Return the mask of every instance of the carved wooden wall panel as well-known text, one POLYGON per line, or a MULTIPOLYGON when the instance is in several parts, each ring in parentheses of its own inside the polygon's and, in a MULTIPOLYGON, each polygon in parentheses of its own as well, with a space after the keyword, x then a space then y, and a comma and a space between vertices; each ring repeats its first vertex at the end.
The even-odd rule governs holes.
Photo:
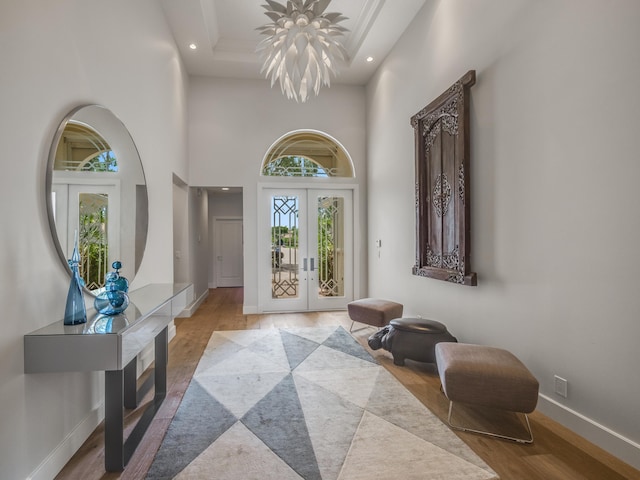
POLYGON ((413 268, 413 274, 467 285, 477 285, 477 275, 471 271, 470 258, 469 154, 470 150, 469 111, 469 89, 475 82, 475 71, 471 70, 445 92, 410 119, 415 132, 416 172, 416 263, 413 268))

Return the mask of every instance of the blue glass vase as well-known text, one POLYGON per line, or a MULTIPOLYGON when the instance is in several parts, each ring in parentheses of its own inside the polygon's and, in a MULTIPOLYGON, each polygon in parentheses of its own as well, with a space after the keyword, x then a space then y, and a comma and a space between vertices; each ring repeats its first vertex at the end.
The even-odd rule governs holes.
POLYGON ((71 269, 71 279, 66 302, 64 321, 64 325, 73 325, 87 323, 86 307, 84 301, 82 287, 83 283, 79 273, 80 256, 78 250, 78 235, 76 231, 72 256, 69 260, 69 265, 71 269))
POLYGON ((118 289, 120 284, 118 282, 119 276, 117 272, 109 272, 106 276, 106 282, 104 291, 97 295, 94 302, 94 307, 101 315, 117 315, 123 312, 129 305, 129 298, 126 292, 118 289))

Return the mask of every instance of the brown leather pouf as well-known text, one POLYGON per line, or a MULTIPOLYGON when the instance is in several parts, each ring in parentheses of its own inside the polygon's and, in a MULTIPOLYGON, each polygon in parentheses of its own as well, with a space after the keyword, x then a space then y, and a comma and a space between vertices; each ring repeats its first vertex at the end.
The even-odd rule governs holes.
POLYGON ((350 302, 347 306, 350 319, 355 322, 358 322, 377 327, 382 327, 387 325, 390 320, 402 316, 403 309, 403 305, 399 303, 387 300, 371 298, 365 298, 350 302))
POLYGON ((538 398, 539 382, 521 361, 508 351, 498 348, 464 343, 450 344, 443 343, 436 346, 436 360, 443 391, 450 401, 449 422, 452 427, 516 441, 522 443, 531 443, 533 439, 526 414, 531 413, 536 407, 538 398), (451 424, 451 413, 454 402, 496 408, 525 414, 530 438, 514 438, 489 432, 479 431, 457 426, 451 424))

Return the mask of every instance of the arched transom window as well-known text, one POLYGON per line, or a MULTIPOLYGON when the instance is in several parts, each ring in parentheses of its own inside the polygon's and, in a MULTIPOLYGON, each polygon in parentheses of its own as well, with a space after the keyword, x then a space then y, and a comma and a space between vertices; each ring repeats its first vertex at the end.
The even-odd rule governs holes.
POLYGON ((64 130, 61 139, 58 144, 53 169, 62 171, 118 172, 118 164, 114 153, 109 145, 103 137, 88 125, 78 122, 69 121, 64 130))
POLYGON ((354 177, 352 162, 345 150, 337 141, 322 133, 304 131, 306 132, 295 132, 284 136, 273 145, 265 157, 260 175, 267 176, 292 177, 354 177))

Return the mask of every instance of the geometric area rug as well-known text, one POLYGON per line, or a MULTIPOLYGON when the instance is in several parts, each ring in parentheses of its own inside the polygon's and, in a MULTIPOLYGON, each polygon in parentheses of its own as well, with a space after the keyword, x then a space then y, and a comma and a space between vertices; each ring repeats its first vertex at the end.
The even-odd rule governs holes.
POLYGON ((310 327, 214 332, 208 344, 147 475, 149 480, 172 479, 261 480, 265 479, 352 480, 392 479, 491 480, 499 477, 448 428, 383 367, 341 326, 310 327))

